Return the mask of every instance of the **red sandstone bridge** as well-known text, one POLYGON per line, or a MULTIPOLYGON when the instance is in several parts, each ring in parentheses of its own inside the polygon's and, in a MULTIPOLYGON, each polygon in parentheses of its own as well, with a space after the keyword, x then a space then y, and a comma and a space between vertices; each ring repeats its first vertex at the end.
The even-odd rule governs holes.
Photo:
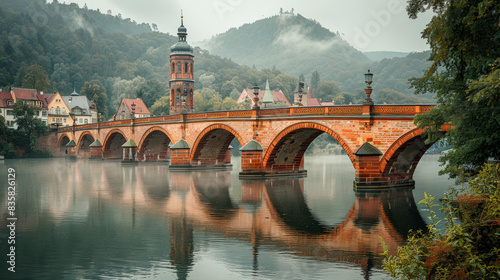
POLYGON ((413 184, 412 177, 419 160, 432 143, 426 143, 420 135, 424 132, 413 123, 415 115, 431 110, 434 105, 350 105, 345 106, 311 107, 297 107, 270 109, 227 111, 183 114, 168 116, 116 121, 61 128, 49 137, 49 141, 41 143, 56 155, 64 155, 68 144, 68 154, 80 157, 103 158, 121 158, 142 161, 151 161, 166 160, 171 150, 170 168, 223 168, 230 165, 230 144, 235 137, 242 146, 241 151, 241 177, 252 176, 256 177, 304 174, 303 163, 304 153, 311 142, 322 133, 327 133, 339 142, 350 159, 356 171, 355 187, 388 187, 413 184))

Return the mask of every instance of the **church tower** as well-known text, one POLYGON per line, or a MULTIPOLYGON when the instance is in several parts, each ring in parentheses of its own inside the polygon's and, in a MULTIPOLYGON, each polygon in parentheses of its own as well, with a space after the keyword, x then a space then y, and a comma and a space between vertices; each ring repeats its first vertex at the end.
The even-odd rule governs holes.
POLYGON ((183 113, 193 113, 193 108, 194 73, 193 68, 194 64, 193 59, 194 58, 193 49, 186 41, 187 31, 183 24, 183 16, 181 12, 181 25, 178 29, 178 33, 179 41, 171 47, 170 62, 170 115, 173 115, 183 113))

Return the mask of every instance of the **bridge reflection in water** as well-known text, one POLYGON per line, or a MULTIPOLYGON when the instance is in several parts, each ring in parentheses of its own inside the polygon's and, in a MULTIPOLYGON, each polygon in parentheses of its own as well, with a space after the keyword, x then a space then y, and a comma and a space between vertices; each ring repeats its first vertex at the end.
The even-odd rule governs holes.
MULTIPOLYGON (((239 250, 235 255, 225 256, 232 265, 249 267, 257 277, 270 270, 265 258, 270 249, 300 258, 300 262, 311 260, 329 263, 348 263, 364 271, 366 278, 374 268, 379 269, 382 261, 380 239, 388 244, 392 254, 405 240, 409 230, 426 229, 415 203, 411 188, 373 192, 355 192, 353 206, 346 205, 345 218, 330 225, 320 219, 308 202, 308 188, 303 179, 239 180, 235 172, 223 171, 170 172, 165 166, 144 165, 123 167, 113 162, 93 162, 81 160, 67 166, 64 160, 54 158, 52 167, 62 171, 55 177, 42 172, 34 173, 32 189, 23 188, 19 194, 27 210, 20 210, 19 239, 24 241, 19 254, 29 256, 29 264, 18 263, 32 269, 31 277, 43 277, 63 272, 71 276, 90 269, 94 274, 85 274, 91 278, 101 274, 115 277, 163 268, 176 273, 178 279, 186 279, 195 265, 205 258, 206 241, 200 235, 217 236, 218 242, 225 244, 244 244, 252 250, 239 250), (40 244, 50 244, 50 253, 40 244), (110 267, 117 267, 122 265, 110 275, 110 267), (50 202, 42 200, 50 196, 50 202)), ((291 265, 290 270, 300 276, 299 267, 291 265)), ((36 170, 36 166, 30 163, 31 170, 36 170)), ((25 187, 29 182, 18 182, 25 187)), ((48 164, 40 161, 41 168, 48 164)))
MULTIPOLYGON (((346 214, 344 221, 338 224, 329 225, 317 219, 308 205, 304 192, 304 179, 241 180, 241 193, 239 201, 230 195, 231 171, 207 172, 170 172, 170 182, 157 180, 162 175, 147 173, 139 167, 129 167, 129 176, 124 178, 124 189, 121 194, 109 189, 109 199, 115 200, 119 199, 124 208, 133 204, 133 208, 143 208, 156 214, 169 217, 170 229, 170 262, 177 270, 179 278, 184 278, 195 258, 193 234, 194 230, 222 234, 227 238, 234 238, 250 242, 253 247, 253 269, 258 271, 259 246, 272 245, 296 255, 310 257, 318 260, 332 262, 349 262, 360 266, 367 275, 372 268, 381 266, 381 239, 389 246, 390 253, 394 254, 398 246, 404 243, 410 230, 425 230, 426 226, 415 204, 411 187, 372 192, 355 192, 355 202, 346 214)), ((103 173, 101 186, 108 186, 108 175, 103 173)))

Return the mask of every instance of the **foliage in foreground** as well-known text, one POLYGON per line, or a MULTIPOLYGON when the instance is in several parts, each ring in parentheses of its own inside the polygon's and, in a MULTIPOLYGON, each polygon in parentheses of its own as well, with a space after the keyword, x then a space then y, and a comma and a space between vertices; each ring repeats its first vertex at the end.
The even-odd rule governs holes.
POLYGON ((403 279, 500 279, 500 164, 492 165, 486 164, 476 177, 470 180, 468 185, 459 190, 454 188, 443 200, 441 209, 446 215, 446 229, 444 233, 436 228, 439 222, 433 208, 438 205, 434 203, 435 197, 425 194, 425 198, 418 204, 424 204, 429 208, 430 214, 429 218, 431 222, 427 233, 419 232, 411 235, 406 246, 401 246, 395 256, 389 256, 387 248, 384 243, 385 258, 383 268, 389 272, 392 277, 403 279))
POLYGON ((451 151, 443 156, 440 160, 446 168, 440 174, 447 173, 453 178, 457 177, 461 168, 474 175, 489 158, 500 159, 500 145, 498 145, 500 121, 500 48, 500 39, 499 18, 500 2, 488 0, 457 0, 453 1, 441 0, 410 0, 407 9, 410 18, 415 18, 421 13, 432 9, 434 16, 422 33, 422 38, 427 39, 431 49, 430 59, 433 63, 424 73, 423 77, 411 79, 411 85, 416 89, 416 93, 436 93, 438 104, 429 114, 419 115, 414 119, 417 125, 428 132, 430 137, 440 131, 443 124, 452 124, 453 128, 444 135, 453 147, 451 151))

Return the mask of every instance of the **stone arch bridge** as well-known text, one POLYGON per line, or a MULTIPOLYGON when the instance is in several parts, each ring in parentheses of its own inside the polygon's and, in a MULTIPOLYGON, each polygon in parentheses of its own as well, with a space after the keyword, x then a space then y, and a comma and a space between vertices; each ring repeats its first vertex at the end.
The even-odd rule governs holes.
POLYGON ((412 177, 419 160, 432 143, 426 143, 420 134, 424 133, 413 124, 414 115, 432 110, 433 105, 350 105, 345 106, 311 107, 297 107, 270 109, 226 111, 187 114, 116 121, 59 128, 57 132, 52 134, 46 145, 55 155, 63 155, 67 153, 80 157, 103 158, 125 158, 137 161, 154 161, 170 159, 170 169, 211 168, 224 168, 230 165, 230 144, 235 137, 241 144, 241 177, 287 176, 307 173, 303 168, 304 153, 311 142, 322 133, 327 133, 339 142, 350 159, 356 171, 355 186, 359 188, 379 188, 413 184, 412 177))

